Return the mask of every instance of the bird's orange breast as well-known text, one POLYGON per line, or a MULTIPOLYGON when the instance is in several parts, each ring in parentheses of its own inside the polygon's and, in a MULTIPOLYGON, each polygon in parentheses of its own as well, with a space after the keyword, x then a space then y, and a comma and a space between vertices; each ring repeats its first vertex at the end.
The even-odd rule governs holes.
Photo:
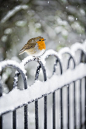
POLYGON ((45 41, 40 41, 36 42, 38 43, 38 48, 39 50, 46 49, 45 41))

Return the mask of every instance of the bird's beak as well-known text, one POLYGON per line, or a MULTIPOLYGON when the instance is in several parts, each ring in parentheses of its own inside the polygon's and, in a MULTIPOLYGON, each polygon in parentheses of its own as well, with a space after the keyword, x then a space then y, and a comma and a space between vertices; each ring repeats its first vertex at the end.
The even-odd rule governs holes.
POLYGON ((46 40, 45 38, 44 41, 46 40))

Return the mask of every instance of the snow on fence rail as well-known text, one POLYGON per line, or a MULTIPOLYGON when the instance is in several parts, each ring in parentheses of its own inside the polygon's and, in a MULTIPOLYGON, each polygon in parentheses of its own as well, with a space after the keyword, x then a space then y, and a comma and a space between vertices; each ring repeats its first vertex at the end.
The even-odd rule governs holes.
MULTIPOLYGON (((13 87, 12 91, 5 95, 3 95, 2 90, 3 84, 2 86, 1 80, 1 76, 0 79, 0 115, 2 115, 8 112, 12 111, 29 103, 35 101, 44 96, 44 97, 49 94, 52 93, 54 93, 57 89, 61 88, 65 85, 69 85, 70 83, 82 78, 86 76, 86 40, 83 44, 77 43, 71 46, 71 48, 69 48, 67 47, 62 49, 58 52, 53 51, 55 50, 47 50, 44 54, 44 55, 39 58, 36 59, 36 58, 29 56, 24 59, 20 64, 18 62, 10 60, 8 60, 0 62, 0 72, 6 67, 11 67, 16 69, 17 70, 15 74, 13 87), (25 65, 32 61, 36 61, 39 65, 37 68, 35 76, 35 82, 30 88, 27 83, 27 78, 26 74, 25 65), (46 66, 46 59, 50 56, 54 56, 56 59, 53 69, 53 74, 51 78, 47 78, 45 64, 46 66), (64 54, 68 54, 69 56, 69 58, 67 64, 67 69, 64 73, 63 68, 64 63, 62 63, 62 57, 64 54), (18 78, 20 74, 21 74, 24 84, 24 88, 23 90, 19 90, 17 87, 18 83, 18 78), (76 62, 76 53, 79 49, 81 52, 80 59, 78 65, 76 62), (43 73, 44 81, 42 82, 38 80, 40 69, 42 69, 43 73), (60 71, 60 75, 55 75, 57 63, 59 63, 60 71), (71 59, 73 63, 73 69, 69 69, 70 67, 70 63, 71 59), (84 58, 84 61, 82 61, 82 54, 84 58), (54 86, 53 84, 54 81, 54 86), (16 97, 15 95, 16 92, 16 97)), ((55 128, 55 122, 53 121, 54 122, 53 129, 55 128)), ((36 129, 38 128, 37 122, 36 124, 36 129)), ((44 124, 45 128, 47 127, 46 123, 44 124)), ((47 115, 45 118, 45 122, 47 117, 47 115)), ((53 110, 54 114, 55 116, 55 112, 53 110)), ((36 118, 37 120, 39 119, 37 118, 36 118)), ((45 100, 46 102, 46 97, 45 100)), ((46 110, 46 105, 45 108, 46 110)), ((53 109, 55 108, 54 106, 53 109)))

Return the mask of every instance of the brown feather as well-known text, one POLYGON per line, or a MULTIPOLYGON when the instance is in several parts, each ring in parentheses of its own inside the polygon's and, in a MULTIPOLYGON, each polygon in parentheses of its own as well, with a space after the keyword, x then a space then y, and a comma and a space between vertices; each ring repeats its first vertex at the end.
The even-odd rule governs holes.
POLYGON ((28 40, 27 45, 26 43, 20 51, 19 55, 24 53, 25 51, 25 50, 29 49, 34 48, 37 42, 38 41, 42 38, 44 37, 38 36, 40 37, 30 38, 32 39, 28 40))

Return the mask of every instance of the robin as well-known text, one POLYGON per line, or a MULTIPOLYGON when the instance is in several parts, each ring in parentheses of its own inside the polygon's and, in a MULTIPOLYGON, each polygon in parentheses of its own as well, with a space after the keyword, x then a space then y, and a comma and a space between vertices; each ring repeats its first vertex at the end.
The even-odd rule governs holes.
POLYGON ((44 52, 46 48, 45 41, 46 40, 42 37, 41 36, 33 38, 32 38, 27 42, 28 43, 24 45, 24 46, 20 51, 19 55, 23 54, 25 52, 29 55, 37 57, 42 55, 44 52))

